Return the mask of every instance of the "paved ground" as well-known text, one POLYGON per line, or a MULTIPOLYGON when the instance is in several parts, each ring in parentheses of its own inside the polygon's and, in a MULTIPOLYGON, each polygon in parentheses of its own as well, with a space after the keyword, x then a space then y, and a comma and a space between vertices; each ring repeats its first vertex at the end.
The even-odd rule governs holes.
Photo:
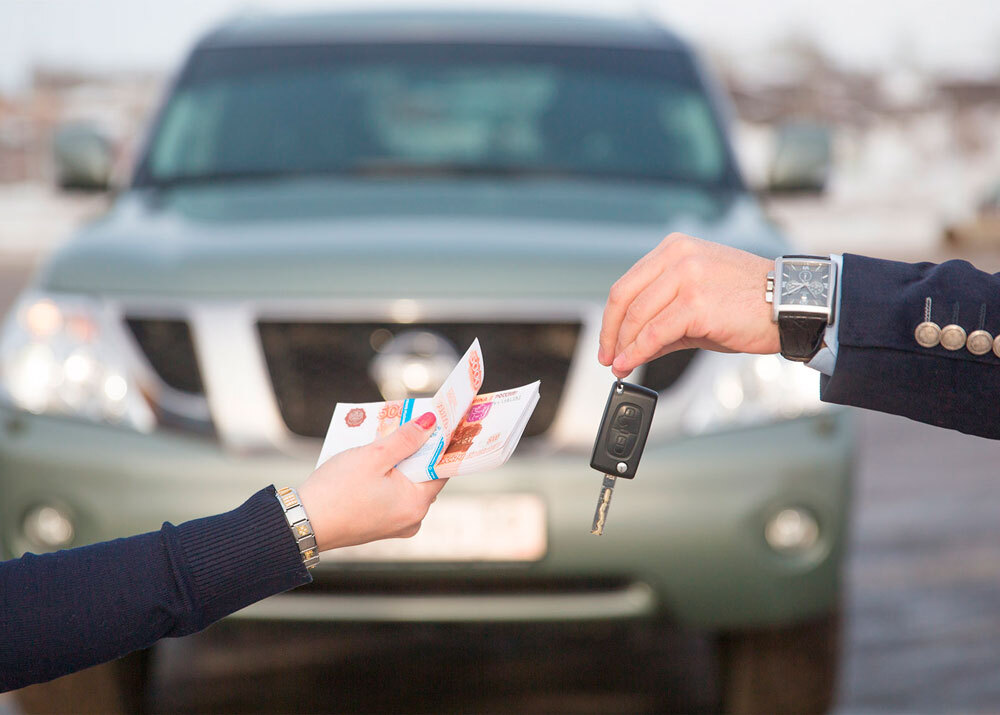
MULTIPOLYGON (((1000 711, 1000 444, 877 414, 860 412, 859 475, 848 572, 846 648, 838 708, 841 712, 1000 711)), ((522 646, 520 636, 494 631, 475 651, 448 649, 448 632, 427 628, 408 644, 413 661, 386 658, 400 647, 391 628, 361 637, 350 633, 303 634, 298 651, 273 651, 274 638, 264 630, 249 642, 220 628, 210 633, 215 643, 212 660, 190 660, 192 640, 172 643, 157 663, 157 710, 260 710, 259 694, 274 690, 275 680, 233 680, 227 653, 257 651, 263 660, 277 656, 285 665, 286 682, 304 694, 299 710, 412 709, 415 701, 425 710, 475 710, 528 709, 538 711, 655 710, 667 704, 675 709, 691 709, 712 700, 690 670, 707 659, 698 645, 675 646, 671 639, 650 649, 650 657, 661 659, 667 701, 641 694, 628 699, 616 694, 595 700, 585 694, 596 675, 592 657, 562 657, 586 638, 621 634, 581 634, 577 642, 548 640, 549 633, 536 632, 536 659, 515 661, 509 657, 522 646), (435 674, 448 667, 467 669, 472 675, 458 689, 445 691, 435 674), (302 650, 319 651, 322 669, 296 659, 302 650), (366 644, 352 660, 343 658, 347 642, 366 644), (527 676, 544 682, 546 687, 517 690, 527 676), (428 653, 437 654, 431 665, 419 663, 428 653)), ((0 260, 0 306, 6 305, 26 279, 31 264, 8 257, 0 260)), ((0 696, 0 715, 18 715, 9 696, 0 696)), ((632 632, 626 635, 645 647, 651 646, 647 635, 632 632)), ((998 263, 998 256, 984 256, 983 264, 998 263)))
POLYGON ((851 551, 848 563, 848 632, 841 701, 844 712, 968 711, 1000 712, 1000 443, 951 432, 876 413, 861 412, 861 446, 851 551))

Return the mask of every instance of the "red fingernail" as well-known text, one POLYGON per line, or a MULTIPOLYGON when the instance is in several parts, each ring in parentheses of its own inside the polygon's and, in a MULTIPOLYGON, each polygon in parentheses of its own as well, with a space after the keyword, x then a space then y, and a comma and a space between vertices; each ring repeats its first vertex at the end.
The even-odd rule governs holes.
POLYGON ((434 412, 429 411, 421 415, 416 421, 421 428, 425 429, 429 429, 436 423, 436 416, 434 412))

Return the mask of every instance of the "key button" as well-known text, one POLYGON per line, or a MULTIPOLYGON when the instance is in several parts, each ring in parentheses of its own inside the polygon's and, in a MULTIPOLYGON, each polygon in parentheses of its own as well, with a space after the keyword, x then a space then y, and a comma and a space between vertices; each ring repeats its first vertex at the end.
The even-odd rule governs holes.
POLYGON ((626 455, 629 435, 613 428, 607 439, 607 449, 609 453, 616 457, 622 457, 626 455))
POLYGON ((622 405, 618 408, 614 423, 615 428, 624 432, 631 433, 637 433, 641 422, 641 410, 637 407, 633 405, 622 405))
POLYGON ((613 430, 609 436, 607 444, 608 452, 613 456, 617 458, 627 459, 631 454, 638 440, 638 435, 634 433, 630 433, 613 430))
POLYGON ((625 455, 625 450, 628 444, 628 434, 624 432, 620 432, 613 428, 608 436, 607 451, 616 457, 621 457, 625 455))

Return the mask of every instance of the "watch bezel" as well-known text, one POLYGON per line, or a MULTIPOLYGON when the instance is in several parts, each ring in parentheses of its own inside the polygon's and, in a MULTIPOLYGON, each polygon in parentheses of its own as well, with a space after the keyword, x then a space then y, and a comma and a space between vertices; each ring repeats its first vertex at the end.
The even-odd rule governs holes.
POLYGON ((777 323, 779 315, 783 313, 806 314, 814 314, 818 316, 825 316, 828 325, 834 322, 835 299, 837 275, 837 265, 832 259, 818 256, 802 255, 788 255, 777 258, 775 262, 772 308, 773 312, 772 320, 777 323), (786 262, 808 262, 828 265, 830 269, 828 281, 827 302, 826 306, 812 305, 782 303, 783 275, 783 267, 786 262))

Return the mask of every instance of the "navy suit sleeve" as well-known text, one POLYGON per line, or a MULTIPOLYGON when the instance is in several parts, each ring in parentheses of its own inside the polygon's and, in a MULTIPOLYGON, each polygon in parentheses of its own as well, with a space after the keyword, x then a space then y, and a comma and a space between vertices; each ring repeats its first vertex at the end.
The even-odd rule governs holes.
POLYGON ((166 522, 160 531, 44 555, 28 554, 0 565, 0 692, 48 680, 148 647, 160 638, 181 636, 201 630, 218 619, 256 601, 311 581, 271 486, 259 492, 234 511, 174 526, 166 522))
POLYGON ((986 304, 985 329, 995 335, 1000 331, 1000 274, 988 274, 963 261, 909 264, 845 254, 843 260, 841 310, 839 321, 839 345, 834 374, 821 380, 821 396, 824 401, 855 406, 901 415, 919 421, 993 439, 1000 439, 1000 412, 995 407, 1000 391, 1000 359, 992 352, 977 357, 964 348, 952 352, 940 346, 925 348, 915 343, 914 330, 923 319, 925 298, 932 298, 932 320, 942 326, 952 322, 954 306, 958 304, 959 323, 968 333, 978 328, 981 305, 986 304))

